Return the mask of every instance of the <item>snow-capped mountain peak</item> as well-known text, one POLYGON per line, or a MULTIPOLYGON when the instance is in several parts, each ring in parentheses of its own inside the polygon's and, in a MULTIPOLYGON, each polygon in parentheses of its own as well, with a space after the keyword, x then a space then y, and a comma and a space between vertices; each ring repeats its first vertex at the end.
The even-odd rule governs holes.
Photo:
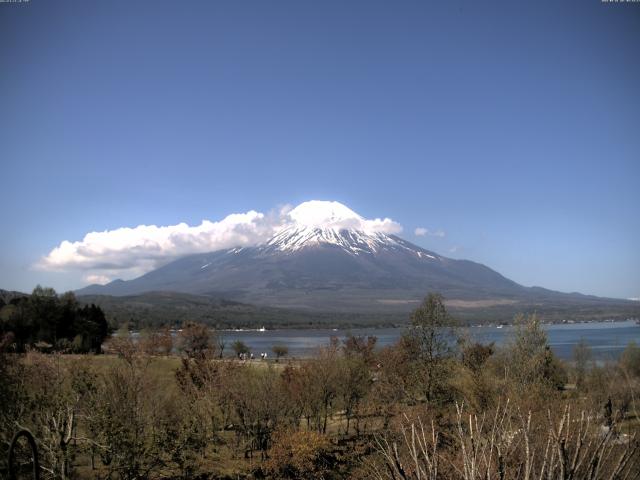
POLYGON ((376 254, 381 251, 398 249, 411 250, 399 238, 389 235, 401 231, 400 225, 387 218, 366 219, 343 204, 333 201, 320 201, 314 200, 302 203, 288 213, 289 221, 278 230, 275 235, 262 246, 263 251, 275 251, 291 253, 307 248, 326 246, 338 247, 351 255, 370 254, 376 254))
POLYGON ((364 218, 346 206, 338 202, 332 201, 323 201, 313 200, 302 203, 288 213, 295 224, 305 227, 318 227, 351 228, 359 226, 364 220, 364 218))
POLYGON ((338 231, 345 229, 365 232, 369 234, 381 233, 392 234, 400 233, 403 229, 398 223, 388 218, 367 219, 360 215, 343 204, 335 201, 324 201, 312 200, 300 204, 288 213, 290 221, 287 227, 332 229, 338 231))
POLYGON ((265 249, 273 249, 284 252, 295 252, 307 247, 313 247, 323 245, 331 245, 339 247, 351 254, 369 253, 373 254, 386 247, 398 247, 398 243, 395 239, 381 232, 366 232, 359 230, 343 228, 296 225, 292 225, 282 229, 266 243, 265 249))

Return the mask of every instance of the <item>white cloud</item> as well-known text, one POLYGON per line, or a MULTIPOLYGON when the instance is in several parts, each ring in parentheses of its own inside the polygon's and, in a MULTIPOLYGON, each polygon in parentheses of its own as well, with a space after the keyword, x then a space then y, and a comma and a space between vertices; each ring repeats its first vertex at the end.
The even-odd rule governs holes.
POLYGON ((449 250, 450 253, 456 253, 460 251, 463 248, 457 245, 453 245, 449 250))
POLYGON ((111 280, 111 278, 105 275, 101 275, 89 274, 84 276, 84 279, 87 283, 92 284, 99 284, 103 285, 109 283, 111 280))
POLYGON ((80 241, 63 241, 39 262, 37 267, 43 270, 55 271, 78 270, 105 276, 105 272, 138 274, 152 269, 167 261, 187 254, 210 251, 232 247, 256 244, 273 234, 278 222, 275 217, 252 211, 230 215, 218 222, 203 220, 200 225, 190 226, 185 223, 168 226, 142 225, 132 228, 125 227, 107 231, 87 233, 80 241))
POLYGON ((141 225, 132 228, 124 227, 113 230, 87 233, 83 239, 75 241, 64 240, 47 254, 34 266, 38 269, 48 271, 73 271, 81 273, 87 283, 105 283, 115 278, 134 278, 179 257, 190 254, 208 252, 226 248, 257 245, 266 241, 279 229, 290 224, 319 225, 335 228, 350 228, 388 233, 398 233, 403 229, 398 223, 388 218, 365 219, 338 202, 321 202, 313 201, 304 203, 292 209, 290 205, 283 206, 267 214, 254 211, 232 214, 219 221, 203 220, 200 225, 191 226, 185 223, 167 226, 141 225))
POLYGON ((304 202, 288 212, 288 216, 294 223, 306 226, 315 227, 325 227, 337 229, 353 229, 368 232, 380 232, 388 234, 394 234, 402 232, 402 226, 398 223, 388 218, 380 219, 381 218, 367 219, 363 217, 339 202, 323 201, 314 201, 304 202))
POLYGON ((430 236, 442 238, 446 235, 444 231, 440 229, 439 229, 435 231, 431 231, 428 229, 423 227, 419 227, 414 230, 415 237, 416 236, 430 236))
POLYGON ((630 297, 632 298, 628 298, 628 300, 635 301, 636 301, 640 302, 640 297, 630 297))

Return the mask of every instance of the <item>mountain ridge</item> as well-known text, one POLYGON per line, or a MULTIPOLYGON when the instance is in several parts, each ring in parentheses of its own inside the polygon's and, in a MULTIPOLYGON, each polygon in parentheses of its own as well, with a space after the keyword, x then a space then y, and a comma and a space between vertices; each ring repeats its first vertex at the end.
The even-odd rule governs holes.
POLYGON ((413 244, 396 235, 330 226, 294 225, 283 228, 265 243, 252 247, 239 247, 185 256, 129 281, 118 280, 103 286, 89 286, 77 291, 77 295, 101 295, 128 296, 160 291, 217 297, 252 305, 305 312, 337 312, 389 314, 405 313, 416 307, 427 292, 441 292, 456 309, 502 311, 554 304, 572 305, 578 309, 623 304, 626 312, 627 302, 573 293, 562 293, 540 287, 524 287, 482 264, 468 260, 451 259, 413 244))
POLYGON ((640 317, 640 305, 628 301, 558 292, 540 287, 525 287, 482 264, 468 260, 448 258, 414 244, 398 236, 401 226, 388 218, 366 219, 339 202, 309 201, 301 204, 286 214, 284 223, 265 241, 256 246, 241 246, 185 256, 172 261, 135 279, 125 281, 119 280, 103 286, 90 286, 78 291, 79 295, 96 294, 120 296, 144 295, 152 290, 223 298, 245 304, 297 312, 311 316, 319 313, 385 315, 400 318, 418 305, 428 292, 440 292, 450 306, 460 316, 470 318, 490 317, 504 319, 520 311, 544 311, 550 318, 569 317, 576 311, 579 318, 615 316, 632 314, 640 317))

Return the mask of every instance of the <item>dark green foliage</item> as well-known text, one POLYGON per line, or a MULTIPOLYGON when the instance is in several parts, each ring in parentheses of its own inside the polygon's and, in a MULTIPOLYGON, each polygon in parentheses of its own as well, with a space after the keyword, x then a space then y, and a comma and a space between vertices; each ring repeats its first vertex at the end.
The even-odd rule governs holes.
POLYGON ((542 328, 536 315, 525 316, 520 314, 515 320, 516 328, 512 339, 503 352, 503 369, 510 382, 515 394, 530 399, 534 398, 533 391, 542 395, 547 395, 554 391, 562 389, 567 381, 567 374, 562 364, 553 353, 549 346, 546 334, 542 328))
MULTIPOLYGON (((81 295, 77 298, 82 303, 99 305, 104 311, 110 324, 116 329, 125 322, 135 331, 146 327, 155 328, 165 325, 179 328, 189 321, 203 323, 217 329, 240 328, 336 328, 381 327, 407 325, 408 305, 391 310, 381 309, 382 304, 376 304, 375 309, 371 310, 372 303, 364 301, 368 308, 341 311, 330 309, 298 310, 294 308, 272 307, 226 300, 216 296, 197 295, 175 292, 149 292, 130 296, 81 295)), ((455 302, 447 306, 447 310, 462 324, 511 323, 517 312, 535 312, 543 322, 560 322, 564 320, 626 319, 640 316, 640 308, 637 302, 628 302, 579 296, 575 303, 570 296, 561 300, 552 296, 541 298, 533 302, 516 302, 512 304, 498 304, 491 306, 458 306, 455 302)))
POLYGON ((495 347, 493 342, 487 345, 475 342, 464 346, 462 352, 462 364, 474 372, 478 372, 489 358, 494 354, 495 347))
POLYGON ((143 294, 121 297, 101 295, 85 295, 77 297, 82 303, 99 305, 104 311, 110 324, 117 328, 126 323, 131 329, 156 328, 165 325, 180 328, 190 322, 202 323, 217 329, 266 327, 270 329, 283 328, 334 328, 348 326, 353 328, 374 326, 379 327, 394 326, 406 323, 406 313, 305 311, 251 305, 212 297, 174 292, 149 292, 143 294))
POLYGON ((630 342, 625 349, 622 354, 620 359, 620 363, 623 368, 630 374, 636 377, 640 377, 640 347, 634 342, 630 342))
POLYGON ((104 313, 101 308, 93 304, 81 306, 71 292, 58 296, 53 289, 37 286, 31 296, 15 297, 0 309, 0 334, 12 332, 16 351, 24 351, 26 347, 37 344, 45 349, 80 353, 85 352, 100 352, 102 343, 108 335, 109 329, 104 313))
POLYGON ((13 343, 13 334, 9 333, 7 334, 0 334, 0 472, 6 471, 7 450, 15 428, 15 420, 20 410, 22 400, 24 396, 23 384, 20 380, 22 373, 22 369, 17 357, 9 352, 11 344, 13 343))
POLYGON ((585 378, 592 355, 591 354, 591 349, 582 338, 579 343, 573 348, 573 359, 575 363, 575 379, 577 387, 582 387, 584 383, 585 378))
POLYGON ((451 356, 452 351, 450 346, 453 335, 454 320, 448 313, 444 304, 444 300, 441 295, 432 293, 427 296, 421 305, 411 315, 411 328, 403 343, 408 350, 410 358, 414 359, 418 367, 417 371, 419 376, 422 380, 423 390, 426 400, 430 402, 434 401, 439 402, 447 400, 446 389, 447 380, 450 374, 448 360, 451 356))
POLYGON ((560 390, 563 389, 568 380, 568 377, 565 369, 561 362, 555 355, 549 346, 547 345, 545 349, 542 373, 542 377, 550 387, 556 390, 560 390))
POLYGON ((188 323, 182 330, 179 335, 179 347, 189 358, 204 357, 211 357, 215 352, 215 341, 213 332, 205 325, 196 323, 188 323))
POLYGON ((236 340, 232 345, 232 349, 233 349, 236 355, 246 354, 250 353, 250 350, 248 346, 243 342, 239 340, 236 340))
POLYGON ((276 355, 276 361, 282 357, 287 356, 289 351, 287 346, 285 345, 274 345, 272 348, 273 353, 276 355))

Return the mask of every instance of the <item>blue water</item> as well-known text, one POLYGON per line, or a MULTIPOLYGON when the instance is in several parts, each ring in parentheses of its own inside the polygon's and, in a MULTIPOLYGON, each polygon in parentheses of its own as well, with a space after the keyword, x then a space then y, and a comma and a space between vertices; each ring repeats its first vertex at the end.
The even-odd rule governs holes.
MULTIPOLYGON (((405 330, 404 328, 387 328, 371 329, 334 330, 330 329, 302 329, 255 331, 228 331, 218 332, 226 341, 228 351, 233 341, 240 340, 249 346, 258 359, 261 352, 266 352, 272 357, 271 348, 275 345, 286 345, 289 350, 289 357, 312 357, 320 346, 327 345, 332 336, 344 339, 348 333, 365 336, 370 335, 377 336, 377 346, 385 346, 396 342, 405 330)), ((561 359, 571 359, 574 346, 582 339, 591 347, 593 358, 600 361, 615 360, 630 341, 640 344, 640 326, 631 320, 623 322, 601 322, 549 325, 542 325, 548 336, 549 345, 561 359)), ((494 342, 499 346, 512 337, 513 327, 482 326, 463 329, 471 338, 484 343, 494 342)))

